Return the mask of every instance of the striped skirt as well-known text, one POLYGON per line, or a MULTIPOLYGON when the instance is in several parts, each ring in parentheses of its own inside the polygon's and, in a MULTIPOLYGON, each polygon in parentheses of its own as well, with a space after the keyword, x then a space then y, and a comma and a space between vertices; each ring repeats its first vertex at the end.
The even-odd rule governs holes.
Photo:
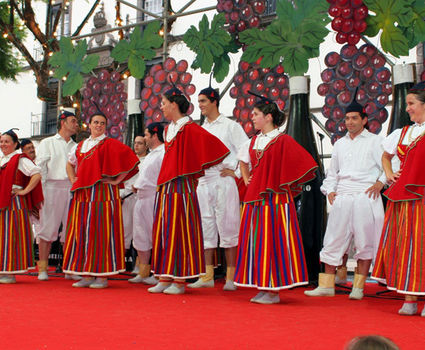
POLYGON ((35 265, 33 247, 33 238, 27 203, 27 198, 22 196, 15 196, 12 201, 11 207, 0 210, 0 274, 11 274, 27 272, 29 268, 34 268, 35 265))
POLYGON ((165 184, 158 186, 155 202, 155 215, 153 229, 152 270, 156 275, 179 278, 190 278, 205 274, 205 265, 203 239, 199 205, 196 191, 197 181, 189 177, 180 177, 165 184))
POLYGON ((425 295, 425 204, 423 200, 417 200, 413 201, 397 202, 388 201, 383 230, 379 246, 372 277, 386 283, 388 289, 396 291, 403 294, 420 295, 425 295))
POLYGON ((293 200, 290 194, 281 194, 269 193, 264 200, 252 203, 244 203, 242 209, 235 279, 235 284, 240 286, 255 287, 262 290, 280 290, 308 283, 308 276, 304 254, 303 245, 295 208, 293 200))
POLYGON ((71 200, 66 231, 63 267, 65 273, 71 273, 83 275, 102 276, 112 275, 125 271, 125 264, 124 260, 125 254, 121 203, 118 186, 108 184, 98 183, 92 187, 75 191, 71 200))

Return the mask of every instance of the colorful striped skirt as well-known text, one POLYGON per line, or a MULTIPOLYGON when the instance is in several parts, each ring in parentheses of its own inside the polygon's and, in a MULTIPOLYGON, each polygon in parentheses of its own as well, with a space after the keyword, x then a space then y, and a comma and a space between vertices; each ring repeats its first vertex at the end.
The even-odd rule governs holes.
POLYGON ((372 277, 386 283, 388 289, 396 291, 403 294, 420 295, 425 295, 425 204, 423 200, 416 200, 414 201, 394 202, 388 201, 383 229, 372 277))
POLYGON ((0 274, 11 274, 27 272, 29 268, 34 268, 35 265, 33 247, 33 237, 29 215, 27 202, 27 198, 22 196, 15 196, 12 200, 11 207, 0 210, 0 274))
POLYGON ((108 184, 98 183, 92 187, 75 191, 71 200, 66 231, 63 267, 65 273, 71 273, 83 275, 102 276, 112 275, 125 271, 125 253, 121 203, 118 186, 108 184))
POLYGON ((298 223, 296 211, 293 200, 290 194, 282 194, 268 193, 264 200, 251 203, 244 203, 242 209, 235 279, 235 284, 240 286, 255 287, 262 290, 279 290, 309 283, 301 235, 298 223))
POLYGON ((205 266, 203 238, 199 206, 196 190, 197 185, 197 181, 190 177, 180 177, 165 184, 158 186, 155 202, 155 214, 153 230, 152 269, 155 275, 159 275, 176 278, 190 278, 205 274, 205 266))

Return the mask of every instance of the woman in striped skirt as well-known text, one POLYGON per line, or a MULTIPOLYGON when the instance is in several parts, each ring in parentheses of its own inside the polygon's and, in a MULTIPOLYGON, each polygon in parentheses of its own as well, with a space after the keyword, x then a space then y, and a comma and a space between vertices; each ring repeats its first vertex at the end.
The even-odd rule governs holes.
POLYGON ((244 181, 248 185, 243 202, 236 268, 235 285, 258 288, 259 292, 250 302, 266 304, 280 303, 279 290, 308 283, 308 277, 302 242, 293 196, 300 192, 302 184, 314 178, 314 172, 317 166, 310 154, 293 139, 289 136, 279 132, 277 127, 283 123, 284 115, 272 101, 258 95, 261 99, 254 105, 253 116, 254 127, 261 132, 252 138, 239 152, 238 156, 244 181), (249 174, 249 163, 253 171, 249 174))
POLYGON ((27 272, 29 268, 34 268, 33 239, 32 231, 29 216, 30 212, 38 214, 38 210, 43 198, 40 181, 41 179, 41 169, 37 166, 25 155, 18 152, 19 144, 17 135, 11 130, 1 135, 0 144, 0 148, 3 154, 0 158, 0 202, 0 283, 15 283, 16 281, 14 274, 27 272))
MULTIPOLYGON (((383 165, 388 181, 393 185, 384 193, 389 200, 387 205, 383 230, 372 277, 387 284, 387 288, 405 295, 405 302, 399 311, 400 315, 413 315, 417 313, 417 296, 425 296, 425 205, 424 198, 425 174, 423 166, 425 157, 425 81, 412 87, 406 98, 407 106, 406 110, 414 124, 394 131, 383 141, 384 151, 382 159, 383 165), (400 158, 401 166, 399 171, 393 172, 391 160, 395 154, 400 158)), ((425 307, 422 311, 421 316, 425 317, 425 307)))
POLYGON ((228 155, 229 151, 225 145, 217 138, 193 122, 189 117, 185 116, 190 104, 181 91, 174 87, 166 92, 162 97, 161 108, 165 118, 171 121, 170 125, 165 129, 165 153, 158 179, 153 230, 152 267, 154 274, 160 278, 160 282, 155 286, 148 289, 150 293, 182 294, 185 290, 184 283, 186 278, 193 278, 205 274, 205 265, 202 229, 197 195, 196 190, 199 177, 205 175, 203 170, 219 163, 228 155))
POLYGON ((107 277, 125 271, 125 252, 121 202, 118 185, 123 181, 133 176, 137 171, 138 158, 130 148, 117 140, 106 137, 105 133, 107 121, 106 117, 100 110, 91 117, 89 125, 91 134, 89 138, 79 143, 71 152, 67 165, 67 172, 72 184, 71 190, 72 194, 66 230, 63 267, 65 273, 75 274, 85 276, 82 280, 73 284, 74 287, 107 288, 107 277))

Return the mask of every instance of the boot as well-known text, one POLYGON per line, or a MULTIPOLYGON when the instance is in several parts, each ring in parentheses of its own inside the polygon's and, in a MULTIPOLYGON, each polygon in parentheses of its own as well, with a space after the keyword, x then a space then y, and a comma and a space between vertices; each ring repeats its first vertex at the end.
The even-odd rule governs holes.
POLYGON ((365 283, 367 276, 356 273, 355 272, 353 283, 353 287, 351 292, 349 296, 349 299, 360 300, 362 299, 364 294, 363 293, 365 283))
POLYGON ((343 266, 339 268, 338 267, 336 273, 335 284, 343 284, 347 283, 347 267, 343 266))
POLYGON ((235 291, 237 288, 234 283, 235 267, 233 266, 231 267, 227 267, 226 280, 226 282, 223 288, 224 291, 235 291))
POLYGON ((47 272, 48 265, 48 261, 46 260, 39 260, 38 262, 37 260, 38 272, 38 280, 43 281, 47 281, 49 278, 47 272))
POLYGON ((331 274, 321 273, 319 275, 319 285, 316 289, 304 292, 305 295, 314 297, 317 296, 334 296, 335 294, 335 274, 331 274))
POLYGON ((195 282, 187 285, 187 287, 192 288, 213 288, 214 286, 214 269, 213 265, 206 265, 206 275, 201 277, 195 282))

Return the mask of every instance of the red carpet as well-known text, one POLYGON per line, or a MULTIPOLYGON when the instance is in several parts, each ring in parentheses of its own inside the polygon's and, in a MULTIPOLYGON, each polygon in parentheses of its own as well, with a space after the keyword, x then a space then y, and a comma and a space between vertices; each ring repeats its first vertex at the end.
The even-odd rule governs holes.
MULTIPOLYGON (((110 287, 103 290, 71 288, 72 281, 52 277, 49 282, 39 282, 34 276, 18 276, 16 285, 0 285, 2 304, 0 312, 0 349, 210 349, 343 349, 351 338, 358 335, 377 334, 389 337, 404 349, 425 349, 425 318, 419 316, 405 317, 396 314, 402 302, 390 299, 367 297, 360 301, 349 301, 347 295, 338 295, 333 298, 308 298, 303 295, 304 287, 280 292, 282 302, 278 305, 256 305, 248 301, 256 292, 251 289, 243 289, 236 292, 222 292, 223 283, 216 283, 215 289, 188 290, 187 294, 178 296, 154 295, 147 292, 147 286, 133 285, 123 280, 109 281, 110 287)), ((367 293, 372 294, 385 288, 368 283, 367 293)), ((420 301, 418 309, 422 310, 424 302, 420 301)), ((385 298, 396 295, 390 292, 385 298)))

